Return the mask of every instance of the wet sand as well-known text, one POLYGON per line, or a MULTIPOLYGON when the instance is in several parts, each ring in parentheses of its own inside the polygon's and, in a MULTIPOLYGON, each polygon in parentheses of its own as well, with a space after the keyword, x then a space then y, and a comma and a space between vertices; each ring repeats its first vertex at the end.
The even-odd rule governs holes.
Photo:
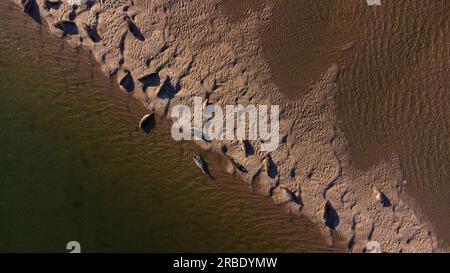
POLYGON ((256 1, 246 1, 228 0, 224 0, 219 2, 219 9, 225 13, 228 18, 231 22, 235 23, 249 16, 251 12, 257 11, 261 11, 265 6, 268 2, 266 0, 256 1))
MULTIPOLYGON (((342 128, 349 143, 353 164, 357 169, 366 170, 379 163, 389 159, 390 154, 395 153, 400 157, 401 169, 407 184, 406 188, 424 219, 433 222, 444 239, 450 243, 450 173, 448 169, 450 145, 448 137, 450 102, 448 72, 449 60, 448 41, 450 20, 447 15, 450 11, 450 4, 446 1, 383 1, 381 6, 368 7, 365 1, 307 1, 275 1, 271 19, 263 35, 264 56, 270 66, 272 79, 282 93, 292 99, 301 99, 309 90, 311 83, 320 79, 322 73, 334 62, 344 66, 339 81, 336 111, 342 128)), ((250 5, 255 1, 246 1, 246 6, 239 6, 238 1, 224 1, 228 7, 223 10, 232 16, 234 6, 241 11, 237 20, 243 20, 251 10, 262 10, 261 5, 250 5)))

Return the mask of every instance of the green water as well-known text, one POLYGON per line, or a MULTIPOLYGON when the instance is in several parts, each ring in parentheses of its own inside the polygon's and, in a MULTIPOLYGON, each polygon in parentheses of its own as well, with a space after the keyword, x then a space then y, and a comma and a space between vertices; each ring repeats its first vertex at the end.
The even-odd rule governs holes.
POLYGON ((328 248, 314 225, 304 219, 290 216, 268 199, 253 193, 250 187, 238 179, 224 174, 220 171, 221 159, 217 155, 204 154, 218 180, 213 182, 201 174, 191 161, 192 153, 199 151, 192 143, 176 143, 170 137, 168 124, 159 121, 156 131, 147 136, 136 129, 138 120, 146 111, 137 100, 119 91, 113 81, 105 79, 88 53, 74 51, 49 34, 44 26, 40 27, 8 1, 1 1, 0 9, 0 252, 66 252, 66 243, 75 240, 80 242, 82 251, 89 252, 107 251, 156 252, 235 252, 257 251, 266 252, 316 252, 342 251, 340 247, 328 248))

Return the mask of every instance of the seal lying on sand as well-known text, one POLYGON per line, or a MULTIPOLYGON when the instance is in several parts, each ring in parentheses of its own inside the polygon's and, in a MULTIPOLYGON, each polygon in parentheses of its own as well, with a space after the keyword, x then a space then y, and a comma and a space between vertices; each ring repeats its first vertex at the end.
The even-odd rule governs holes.
POLYGON ((385 201, 385 199, 383 193, 376 188, 375 187, 372 189, 376 199, 378 202, 384 205, 385 201))
POLYGON ((32 11, 35 0, 21 0, 21 4, 23 12, 28 13, 30 13, 32 11))
POLYGON ((204 174, 207 174, 208 170, 207 169, 206 163, 204 161, 199 155, 195 154, 194 153, 193 159, 197 166, 201 169, 204 174))
POLYGON ((44 3, 44 9, 48 9, 46 10, 53 9, 58 9, 62 3, 62 0, 45 0, 44 3))
POLYGON ((147 114, 142 117, 139 123, 139 128, 148 133, 155 127, 155 123, 154 112, 147 114))
POLYGON ((208 175, 211 179, 216 180, 211 174, 206 163, 199 155, 195 154, 194 153, 193 159, 196 165, 201 169, 204 174, 208 175))
POLYGON ((232 158, 229 158, 232 163, 236 168, 237 169, 241 172, 246 173, 248 173, 248 170, 243 166, 236 161, 232 158))
POLYGON ((78 33, 78 28, 75 22, 67 20, 60 20, 54 24, 54 27, 62 31, 63 32, 63 36, 70 35, 77 35, 78 33))

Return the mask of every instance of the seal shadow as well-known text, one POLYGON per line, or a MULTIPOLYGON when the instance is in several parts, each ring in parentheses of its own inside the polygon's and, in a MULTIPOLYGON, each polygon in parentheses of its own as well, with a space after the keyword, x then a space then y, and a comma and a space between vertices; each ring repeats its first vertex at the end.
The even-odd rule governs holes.
POLYGON ((335 208, 328 202, 327 206, 328 214, 325 223, 326 226, 332 229, 334 229, 338 226, 340 222, 340 218, 335 208))
POLYGON ((273 161, 270 155, 267 157, 269 168, 267 171, 268 176, 273 179, 279 174, 276 164, 273 161))
POLYGON ((215 181, 217 179, 211 174, 208 164, 204 161, 203 160, 204 164, 204 168, 205 174, 209 176, 211 179, 215 181))
POLYGON ((381 193, 382 200, 383 204, 383 207, 389 208, 393 205, 392 204, 388 197, 383 193, 381 193))
POLYGON ((176 88, 173 86, 169 79, 166 79, 163 84, 163 85, 157 95, 158 98, 163 99, 172 99, 176 96, 175 95, 177 92, 176 88))
POLYGON ((145 41, 145 37, 144 36, 140 30, 133 21, 129 17, 125 17, 125 19, 127 23, 129 30, 133 35, 134 37, 140 41, 145 41))
POLYGON ((23 11, 28 14, 29 14, 31 18, 35 21, 40 24, 42 23, 39 8, 35 0, 22 0, 23 11))
POLYGON ((152 73, 148 75, 146 75, 144 76, 138 79, 138 80, 141 84, 144 91, 149 87, 156 87, 160 86, 161 82, 161 81, 160 77, 158 73, 152 73))
POLYGON ((249 156, 254 155, 255 153, 254 149, 250 142, 247 140, 243 140, 245 151, 246 155, 249 156))

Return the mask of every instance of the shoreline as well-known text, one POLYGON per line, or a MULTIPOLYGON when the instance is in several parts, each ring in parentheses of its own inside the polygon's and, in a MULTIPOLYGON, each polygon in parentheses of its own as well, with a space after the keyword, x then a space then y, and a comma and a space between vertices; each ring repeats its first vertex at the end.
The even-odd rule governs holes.
POLYGON ((286 214, 283 207, 274 206, 272 200, 254 193, 251 188, 239 178, 222 171, 226 161, 221 155, 203 151, 193 142, 175 142, 170 136, 170 120, 160 119, 151 134, 144 134, 138 130, 136 122, 148 111, 141 102, 121 91, 114 80, 105 77, 88 51, 83 48, 73 49, 49 32, 46 24, 38 25, 13 2, 0 3, 4 15, 0 20, 3 30, 0 34, 4 39, 0 60, 3 64, 1 79, 3 90, 3 117, 13 113, 13 117, 2 121, 5 131, 1 136, 4 153, 1 159, 3 166, 12 166, 3 172, 3 193, 0 199, 3 223, 0 248, 5 251, 65 252, 66 241, 77 238, 86 252, 111 252, 125 250, 136 252, 267 252, 345 252, 342 240, 335 246, 329 248, 315 225, 307 219, 286 214), (201 174, 192 161, 193 153, 200 153, 209 164, 217 181, 213 182, 201 174), (32 211, 25 215, 17 212, 28 206, 32 211), (38 234, 40 238, 53 237, 38 242, 32 234, 38 234), (53 207, 60 207, 61 214, 55 213, 53 207), (32 159, 24 151, 33 150, 32 159), (37 207, 31 205, 43 201, 44 205, 37 207), (61 231, 52 237, 52 229, 61 231), (28 94, 24 97, 17 97, 18 93, 28 94), (70 156, 62 161, 59 156, 70 156), (47 166, 59 172, 48 171, 47 166), (57 197, 65 195, 63 201, 57 197))
MULTIPOLYGON (((211 93, 210 99, 221 105, 240 103, 262 102, 279 104, 282 109, 281 131, 284 141, 277 150, 270 155, 279 175, 270 178, 268 167, 261 163, 266 156, 259 148, 259 143, 251 142, 256 154, 249 157, 243 155, 238 143, 222 141, 211 143, 197 143, 204 149, 223 154, 223 146, 227 151, 225 157, 229 157, 245 165, 250 171, 248 175, 240 174, 243 179, 253 186, 254 190, 272 198, 276 204, 285 206, 292 213, 305 216, 317 225, 331 244, 331 229, 322 224, 322 212, 326 203, 330 201, 339 221, 333 228, 348 242, 350 251, 361 252, 369 240, 380 241, 383 251, 392 252, 438 251, 436 240, 431 234, 431 225, 421 223, 411 207, 406 204, 402 192, 402 178, 397 157, 393 156, 391 161, 375 166, 370 170, 362 172, 353 169, 346 141, 337 125, 334 109, 334 96, 339 67, 334 65, 301 101, 291 101, 279 94, 267 76, 268 68, 260 54, 260 46, 256 41, 261 27, 270 15, 269 8, 248 18, 237 31, 231 30, 212 3, 200 4, 209 16, 197 13, 190 7, 184 7, 186 14, 178 14, 179 18, 172 18, 169 10, 178 11, 177 7, 168 7, 161 3, 145 9, 129 5, 129 1, 117 1, 113 4, 95 4, 89 9, 81 8, 73 19, 78 29, 78 34, 65 34, 54 25, 74 16, 70 8, 64 3, 57 9, 44 10, 42 0, 38 0, 40 14, 50 26, 50 31, 63 38, 74 47, 84 47, 91 51, 107 77, 117 76, 119 82, 131 76, 134 87, 130 92, 149 109, 154 110, 162 116, 175 103, 191 104, 190 97, 201 94, 200 90, 211 93), (390 199, 391 208, 379 207, 370 188, 375 184, 390 199), (166 83, 180 88, 170 100, 162 100, 157 97, 156 90, 163 88, 166 83), (157 74, 161 80, 158 86, 140 86, 137 79, 157 74), (142 35, 132 35, 123 16, 131 17, 142 35), (171 27, 178 24, 188 27, 187 32, 171 33, 171 27), (93 27, 97 29, 100 41, 95 42, 86 30, 93 27), (197 21, 205 24, 196 30, 197 21), (204 26, 208 26, 208 33, 202 33, 204 26), (190 37, 198 32, 201 37, 190 37), (251 37, 245 41, 241 36, 251 37), (270 90, 262 90, 261 86, 270 90), (295 200, 290 197, 294 193, 295 200)), ((228 170, 238 173, 229 161, 228 170)))

